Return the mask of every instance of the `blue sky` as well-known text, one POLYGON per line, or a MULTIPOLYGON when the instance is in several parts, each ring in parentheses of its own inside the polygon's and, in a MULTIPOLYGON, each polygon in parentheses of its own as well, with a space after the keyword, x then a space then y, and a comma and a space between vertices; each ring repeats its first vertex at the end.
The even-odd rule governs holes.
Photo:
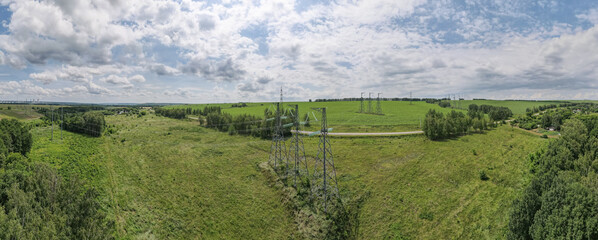
POLYGON ((35 1, 31 0, 0 0, 0 99, 22 99, 33 98, 51 101, 106 102, 210 102, 275 101, 281 85, 288 100, 302 100, 324 98, 358 97, 361 92, 383 92, 386 97, 407 97, 411 91, 415 97, 441 97, 450 94, 459 94, 468 98, 521 99, 598 99, 598 1, 480 1, 474 0, 452 1, 401 0, 341 1, 193 1, 189 0, 171 1, 137 0, 120 1, 88 0, 35 1))

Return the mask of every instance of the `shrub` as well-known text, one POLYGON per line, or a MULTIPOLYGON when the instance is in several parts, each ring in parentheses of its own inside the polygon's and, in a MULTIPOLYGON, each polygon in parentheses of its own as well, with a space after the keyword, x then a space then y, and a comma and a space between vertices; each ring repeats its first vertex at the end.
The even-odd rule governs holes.
POLYGON ((485 181, 489 179, 489 178, 486 173, 485 170, 481 170, 480 172, 479 170, 479 174, 480 180, 485 181))

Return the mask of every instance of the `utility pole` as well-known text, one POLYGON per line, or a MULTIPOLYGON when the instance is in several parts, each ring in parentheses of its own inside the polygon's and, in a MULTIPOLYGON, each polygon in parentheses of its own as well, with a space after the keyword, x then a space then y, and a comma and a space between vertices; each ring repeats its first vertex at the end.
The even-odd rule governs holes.
POLYGON ((381 106, 380 97, 381 93, 378 93, 377 102, 376 114, 382 115, 382 110, 381 106))
POLYGON ((322 126, 320 133, 319 149, 316 157, 316 161, 314 171, 314 184, 312 190, 312 192, 316 198, 318 203, 323 205, 324 211, 327 214, 329 202, 334 204, 338 197, 338 184, 337 184, 335 168, 333 159, 331 147, 328 136, 328 130, 327 125, 326 108, 315 108, 313 109, 322 112, 322 126))
POLYGON ((60 130, 61 136, 61 141, 63 138, 63 133, 62 135, 63 125, 64 120, 63 109, 65 107, 61 107, 61 121, 60 128, 61 132, 60 130))
POLYGON ((371 103, 372 99, 372 94, 370 91, 368 101, 368 113, 372 113, 372 101, 371 103))
POLYGON ((361 92, 360 107, 360 113, 363 113, 364 111, 364 99, 363 94, 364 96, 365 92, 361 92))
POLYGON ((53 141, 53 137, 54 123, 54 116, 53 111, 54 113, 53 107, 51 107, 51 116, 52 126, 51 137, 51 141, 53 141))
POLYGON ((307 159, 305 154, 304 145, 299 133, 300 129, 300 120, 298 108, 297 104, 288 106, 294 106, 295 112, 294 120, 293 124, 295 129, 289 148, 289 154, 293 159, 292 163, 294 164, 292 172, 294 176, 294 186, 298 191, 297 178, 299 177, 300 181, 303 176, 309 176, 309 173, 307 163, 307 159))

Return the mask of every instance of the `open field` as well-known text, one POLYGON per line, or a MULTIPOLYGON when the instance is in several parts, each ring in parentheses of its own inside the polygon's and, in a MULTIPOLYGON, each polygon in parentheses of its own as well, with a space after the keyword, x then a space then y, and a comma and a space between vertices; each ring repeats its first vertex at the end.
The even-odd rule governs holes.
MULTIPOLYGON (((269 239, 287 239, 296 237, 296 227, 289 212, 282 205, 278 192, 268 185, 255 165, 268 159, 269 141, 249 137, 233 136, 197 126, 197 122, 176 120, 150 115, 145 117, 107 116, 107 123, 119 129, 117 133, 95 139, 67 132, 64 143, 47 141, 49 127, 34 130, 36 140, 31 156, 36 161, 46 161, 69 173, 79 172, 94 186, 102 189, 102 198, 110 217, 116 220, 117 238, 146 238, 269 239), (72 158, 60 159, 67 152, 72 158)), ((393 239, 401 236, 414 239, 504 239, 510 204, 529 178, 525 157, 549 141, 523 131, 503 126, 486 133, 464 136, 458 139, 443 141, 429 141, 424 136, 335 138, 331 141, 341 193, 345 196, 366 196, 359 214, 359 239, 393 239), (491 178, 483 182, 478 175, 482 169, 491 178)), ((305 137, 306 153, 310 156, 316 155, 317 137, 305 137)))
MULTIPOLYGON (((297 102, 285 103, 285 108, 290 104, 299 104, 300 113, 302 118, 306 111, 310 114, 310 120, 315 120, 310 112, 315 112, 310 108, 319 107, 328 107, 328 123, 330 127, 333 127, 335 132, 399 132, 420 130, 420 120, 422 120, 429 109, 435 109, 444 113, 451 111, 451 108, 442 108, 435 104, 431 104, 423 102, 414 102, 411 104, 406 101, 382 101, 381 104, 384 115, 365 114, 359 113, 360 101, 341 101, 339 102, 297 102)), ((462 110, 456 109, 458 111, 465 111, 470 104, 502 106, 510 108, 514 114, 524 114, 527 108, 550 104, 558 104, 563 102, 555 101, 508 101, 486 100, 463 100, 461 103, 462 110)), ((232 104, 209 104, 211 106, 220 106, 224 111, 233 115, 246 114, 258 116, 262 116, 266 108, 275 109, 274 103, 247 103, 248 107, 236 108, 231 107, 232 104)), ((192 104, 184 105, 169 106, 166 108, 184 108, 203 109, 207 104, 192 104)), ((372 101, 372 108, 374 112, 376 109, 376 101, 372 101)), ((306 130, 316 130, 319 126, 311 126, 306 130)), ((366 100, 364 107, 367 111, 368 105, 366 100)))
POLYGON ((279 194, 267 185, 264 178, 255 165, 265 160, 263 149, 269 148, 268 141, 247 141, 247 138, 230 136, 199 127, 194 123, 152 116, 142 118, 121 116, 111 116, 106 119, 108 124, 115 124, 120 130, 115 134, 97 139, 67 132, 62 143, 55 138, 54 142, 48 141, 50 128, 39 128, 34 131, 35 141, 31 154, 33 160, 50 162, 63 172, 78 173, 92 185, 102 190, 102 200, 109 215, 116 223, 116 238, 121 239, 195 239, 286 239, 294 235, 295 227, 279 200, 279 194))
MULTIPOLYGON (((412 106, 409 102, 386 101, 382 101, 381 105, 384 115, 379 115, 359 113, 360 101, 355 101, 349 102, 345 101, 343 102, 300 102, 284 103, 285 107, 289 104, 298 104, 301 117, 307 112, 310 114, 310 121, 315 121, 312 112, 316 113, 316 119, 319 120, 319 114, 310 108, 323 107, 327 107, 328 125, 338 132, 395 132, 419 130, 421 121, 429 109, 435 109, 442 112, 449 112, 453 109, 442 108, 436 104, 430 104, 423 102, 413 102, 412 106)), ((231 104, 220 104, 214 105, 223 107, 223 111, 234 115, 243 114, 248 114, 258 116, 263 116, 265 108, 275 109, 275 105, 271 103, 249 103, 248 107, 238 108, 231 108, 231 104)), ((202 109, 207 105, 201 104, 196 105, 183 105, 173 106, 169 108, 185 108, 189 107, 202 109)), ((309 130, 313 130, 318 129, 319 122, 314 122, 309 130)), ((372 101, 372 111, 376 111, 376 102, 372 101)), ((367 100, 364 105, 367 111, 368 105, 367 100)))
POLYGON ((31 108, 35 107, 39 107, 42 105, 25 105, 5 104, 0 104, 0 119, 14 119, 25 120, 36 119, 42 116, 42 115, 38 113, 33 109, 31 108), (7 108, 11 108, 10 110, 7 108))

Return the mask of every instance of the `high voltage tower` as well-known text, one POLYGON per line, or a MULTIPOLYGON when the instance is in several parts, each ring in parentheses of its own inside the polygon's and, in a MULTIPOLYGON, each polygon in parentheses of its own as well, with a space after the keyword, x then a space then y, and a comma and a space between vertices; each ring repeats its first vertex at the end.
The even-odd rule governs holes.
POLYGON ((293 133, 289 147, 288 159, 293 165, 292 169, 288 169, 294 177, 293 182, 294 187, 297 188, 297 179, 300 179, 304 176, 309 176, 309 174, 306 155, 305 156, 304 144, 299 132, 301 123, 299 117, 298 105, 288 105, 294 108, 293 125, 295 130, 293 133))
POLYGON ((274 126, 273 137, 269 159, 269 162, 273 167, 277 172, 282 166, 281 165, 286 162, 288 165, 288 161, 286 157, 286 148, 284 139, 280 107, 280 103, 276 103, 275 128, 274 126))
POLYGON ((382 115, 383 114, 382 111, 380 97, 381 93, 378 93, 377 101, 376 114, 382 115))
POLYGON ((372 113, 372 94, 370 91, 368 99, 368 113, 372 113))
POLYGON ((363 94, 364 96, 365 92, 361 92, 360 105, 360 111, 358 112, 363 113, 364 111, 364 99, 363 94))
POLYGON ((315 110, 320 111, 322 115, 321 119, 322 123, 322 127, 319 134, 319 149, 316 158, 313 176, 312 195, 316 201, 316 204, 323 205, 324 212, 327 213, 328 207, 330 204, 334 204, 339 198, 337 181, 331 146, 328 137, 328 132, 332 129, 328 129, 327 125, 326 108, 312 108, 315 110))

